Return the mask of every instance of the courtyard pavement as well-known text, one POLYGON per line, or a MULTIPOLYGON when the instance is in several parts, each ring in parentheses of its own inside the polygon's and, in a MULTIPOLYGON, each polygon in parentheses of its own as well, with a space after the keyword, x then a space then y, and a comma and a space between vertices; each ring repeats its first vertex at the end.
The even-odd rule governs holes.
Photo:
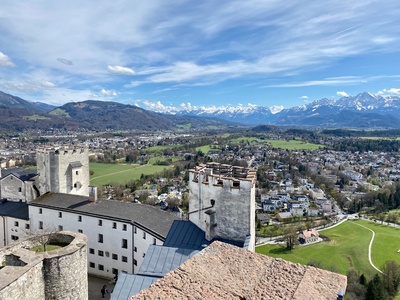
POLYGON ((107 285, 107 288, 110 293, 113 291, 114 287, 113 281, 109 279, 106 279, 89 275, 88 276, 88 287, 89 293, 88 291, 89 296, 89 300, 108 299, 110 299, 110 294, 107 294, 106 293, 105 298, 102 298, 101 292, 100 292, 103 286, 103 285, 107 285))

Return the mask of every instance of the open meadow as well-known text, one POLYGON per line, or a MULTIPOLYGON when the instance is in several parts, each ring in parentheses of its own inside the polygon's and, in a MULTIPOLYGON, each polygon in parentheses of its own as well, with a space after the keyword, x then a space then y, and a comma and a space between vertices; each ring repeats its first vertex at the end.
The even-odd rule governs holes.
MULTIPOLYGON (((229 139, 229 143, 233 144, 248 143, 250 144, 255 142, 256 143, 264 144, 273 148, 277 148, 293 150, 313 150, 318 149, 324 147, 323 145, 308 143, 298 139, 294 140, 262 140, 256 137, 241 137, 239 138, 229 139)), ((218 145, 205 145, 197 148, 196 147, 196 151, 201 151, 205 154, 207 154, 209 150, 213 149, 218 148, 218 145)))
POLYGON ((321 268, 344 274, 352 267, 364 274, 369 280, 376 272, 370 264, 368 258, 368 248, 372 235, 371 231, 358 225, 359 224, 372 229, 375 233, 375 238, 372 247, 372 260, 375 265, 381 269, 387 260, 393 260, 400 264, 400 253, 397 252, 400 248, 400 229, 362 220, 355 221, 347 221, 335 227, 319 232, 330 239, 328 241, 302 246, 296 246, 294 250, 290 251, 286 250, 284 245, 264 245, 256 248, 256 252, 275 257, 279 257, 296 263, 307 264, 311 261, 319 262, 321 268))
POLYGON ((324 147, 323 145, 315 144, 311 143, 307 143, 301 140, 288 140, 290 141, 282 140, 265 140, 263 141, 269 143, 272 147, 273 148, 278 148, 292 150, 316 150, 316 149, 324 147))
POLYGON ((118 183, 123 184, 131 180, 138 179, 140 178, 142 174, 147 175, 159 173, 166 169, 172 168, 169 166, 161 166, 148 164, 144 165, 117 164, 90 163, 90 170, 93 171, 93 175, 90 176, 90 184, 97 186, 101 185, 105 185, 109 183, 118 183))

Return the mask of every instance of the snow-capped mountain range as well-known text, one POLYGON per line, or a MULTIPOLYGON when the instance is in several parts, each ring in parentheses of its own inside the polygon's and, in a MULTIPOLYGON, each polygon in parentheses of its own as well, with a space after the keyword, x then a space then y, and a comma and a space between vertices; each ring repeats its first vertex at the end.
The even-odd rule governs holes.
POLYGON ((177 115, 213 117, 245 124, 264 124, 312 126, 323 127, 342 127, 365 128, 400 128, 400 96, 388 96, 376 95, 366 92, 353 96, 347 96, 336 100, 324 98, 303 105, 290 108, 283 108, 283 106, 275 106, 269 107, 253 105, 245 106, 226 106, 196 107, 188 105, 184 105, 179 108, 175 108, 158 112, 177 115))

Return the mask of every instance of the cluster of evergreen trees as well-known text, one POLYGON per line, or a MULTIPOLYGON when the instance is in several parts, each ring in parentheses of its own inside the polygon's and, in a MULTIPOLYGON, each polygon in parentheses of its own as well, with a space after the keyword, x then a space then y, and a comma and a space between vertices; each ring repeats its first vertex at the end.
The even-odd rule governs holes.
POLYGON ((350 138, 346 139, 336 140, 331 146, 333 150, 338 151, 361 152, 359 153, 371 151, 394 152, 398 152, 400 148, 400 140, 392 140, 386 139, 388 140, 382 139, 379 140, 375 139, 367 139, 350 138))
POLYGON ((382 274, 380 273, 375 274, 371 280, 367 281, 367 280, 364 274, 359 275, 357 271, 353 269, 349 269, 347 273, 347 286, 345 298, 349 300, 354 299, 377 300, 390 300, 395 298, 398 292, 400 283, 400 265, 393 261, 387 261, 382 274))

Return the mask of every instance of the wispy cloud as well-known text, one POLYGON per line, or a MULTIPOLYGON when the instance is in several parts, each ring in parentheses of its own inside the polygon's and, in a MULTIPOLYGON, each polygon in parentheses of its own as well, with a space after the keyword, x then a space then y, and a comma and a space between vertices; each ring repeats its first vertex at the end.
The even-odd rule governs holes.
POLYGON ((388 89, 385 89, 378 91, 378 94, 381 95, 389 94, 400 95, 400 88, 392 88, 388 89))
POLYGON ((116 91, 112 90, 101 89, 100 92, 101 95, 109 97, 113 97, 118 95, 118 93, 116 91))
POLYGON ((338 91, 336 94, 341 97, 349 97, 349 94, 345 93, 347 92, 342 91, 338 91))
POLYGON ((261 88, 272 87, 296 87, 319 86, 329 86, 346 85, 350 85, 363 83, 367 82, 372 78, 364 78, 356 76, 344 76, 342 77, 338 77, 326 78, 319 80, 314 80, 301 82, 289 83, 285 83, 273 85, 270 85, 261 87, 261 88))
POLYGON ((110 64, 107 68, 107 69, 110 73, 122 75, 134 75, 135 73, 136 72, 132 69, 127 67, 119 66, 110 66, 110 64))
POLYGON ((73 62, 64 58, 57 58, 57 62, 58 61, 66 65, 73 65, 73 62))
POLYGON ((51 82, 43 80, 41 81, 0 81, 0 86, 9 90, 15 91, 21 93, 35 93, 43 91, 45 89, 50 88, 54 88, 55 84, 51 82))
POLYGON ((15 65, 10 59, 9 57, 2 52, 0 50, 0 67, 14 67, 15 65))
POLYGON ((304 99, 308 99, 310 97, 306 96, 302 96, 299 98, 304 99))
MULTIPOLYGON (((397 0, 375 1, 346 1, 334 0, 328 5, 321 5, 319 1, 288 1, 284 3, 278 0, 264 1, 260 0, 202 1, 193 2, 188 0, 168 1, 163 0, 102 2, 91 0, 82 2, 72 1, 40 2, 3 0, 0 15, 0 67, 16 67, 0 69, 0 77, 8 78, 12 69, 14 79, 20 74, 27 74, 32 77, 34 72, 42 70, 44 78, 49 78, 64 92, 76 89, 81 96, 80 91, 97 91, 106 84, 118 93, 132 89, 148 91, 143 85, 153 85, 156 91, 167 91, 165 83, 176 86, 203 87, 240 79, 248 79, 253 82, 328 68, 346 58, 370 54, 390 53, 400 48, 398 19, 400 15, 400 7, 397 0), (114 75, 135 75, 134 81, 126 76, 114 75), (69 22, 72 15, 75 22, 69 22)), ((278 84, 266 87, 291 87, 358 84, 365 82, 360 78, 325 79, 319 80, 278 84)))

